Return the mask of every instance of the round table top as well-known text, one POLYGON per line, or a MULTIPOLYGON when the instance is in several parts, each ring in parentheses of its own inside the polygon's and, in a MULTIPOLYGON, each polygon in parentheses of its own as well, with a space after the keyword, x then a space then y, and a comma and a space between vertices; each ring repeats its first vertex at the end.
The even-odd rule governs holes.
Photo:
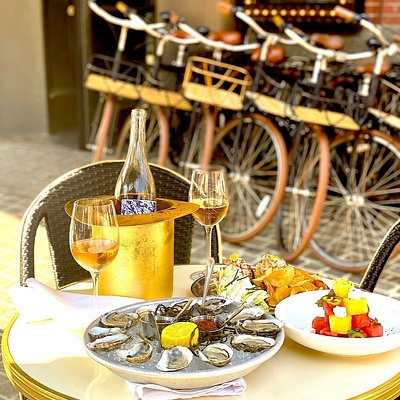
MULTIPOLYGON (((34 323, 27 323, 15 316, 4 333, 2 342, 3 360, 8 377, 17 389, 29 399, 104 399, 134 400, 124 380, 88 357, 84 348, 81 337, 62 328, 51 320, 34 323)), ((284 345, 277 354, 245 377, 247 388, 243 395, 230 398, 248 400, 264 398, 267 394, 269 399, 322 399, 326 400, 349 399, 395 399, 400 393, 400 349, 373 356, 361 357, 339 357, 315 351, 302 346, 286 337, 284 345)), ((173 297, 190 296, 190 274, 201 266, 176 266, 175 271, 173 297)), ((209 400, 218 397, 202 397, 209 400)))

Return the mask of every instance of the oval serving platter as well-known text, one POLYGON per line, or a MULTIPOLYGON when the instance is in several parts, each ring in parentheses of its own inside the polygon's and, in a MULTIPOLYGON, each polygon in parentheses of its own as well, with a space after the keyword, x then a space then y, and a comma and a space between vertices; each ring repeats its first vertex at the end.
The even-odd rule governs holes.
MULTIPOLYGON (((85 330, 83 339, 86 350, 90 357, 114 373, 129 381, 139 383, 153 383, 176 389, 200 388, 218 384, 242 377, 254 370, 277 353, 280 349, 284 341, 284 329, 280 330, 275 338, 276 342, 274 346, 266 350, 253 353, 245 351, 233 349, 233 356, 230 362, 222 367, 217 367, 202 361, 199 357, 195 356, 190 364, 184 369, 172 372, 165 372, 157 369, 156 365, 162 354, 157 350, 157 343, 154 339, 150 341, 155 350, 149 360, 141 364, 131 363, 121 358, 116 354, 116 349, 108 351, 96 351, 88 347, 88 343, 92 342, 93 338, 89 335, 89 331, 92 327, 101 325, 99 317, 91 323, 85 330)), ((142 302, 112 310, 111 312, 126 313, 133 313, 139 310, 154 309, 160 304, 168 306, 187 300, 186 298, 174 298, 142 302)), ((226 316, 238 308, 242 304, 223 299, 228 304, 223 306, 223 312, 218 315, 226 316)), ((129 334, 135 336, 144 332, 140 322, 129 328, 129 334)), ((126 348, 130 346, 131 341, 121 346, 126 348)), ((226 343, 230 346, 230 338, 226 343)))

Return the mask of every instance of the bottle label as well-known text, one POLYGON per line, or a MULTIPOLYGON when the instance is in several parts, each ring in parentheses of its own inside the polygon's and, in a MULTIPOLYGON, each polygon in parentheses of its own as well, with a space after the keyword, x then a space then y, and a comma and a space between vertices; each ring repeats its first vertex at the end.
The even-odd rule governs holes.
POLYGON ((147 200, 129 199, 121 199, 121 215, 131 215, 144 214, 151 213, 156 211, 156 201, 147 200))

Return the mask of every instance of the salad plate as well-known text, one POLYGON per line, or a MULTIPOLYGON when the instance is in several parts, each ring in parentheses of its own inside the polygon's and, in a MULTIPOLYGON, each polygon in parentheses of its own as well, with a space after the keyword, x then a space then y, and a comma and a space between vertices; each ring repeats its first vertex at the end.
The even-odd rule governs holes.
MULTIPOLYGON (((94 339, 90 333, 97 329, 103 329, 104 318, 132 316, 148 310, 155 310, 160 306, 168 308, 189 300, 186 298, 171 298, 142 302, 112 310, 105 315, 95 320, 86 328, 83 339, 86 351, 91 358, 116 374, 129 381, 140 383, 153 383, 177 389, 199 388, 223 383, 246 375, 276 354, 280 349, 284 341, 284 329, 279 329, 275 337, 273 346, 252 352, 236 348, 232 342, 233 337, 229 334, 218 340, 225 346, 230 346, 233 356, 225 366, 216 366, 202 360, 194 350, 192 360, 187 366, 179 370, 164 371, 157 368, 165 349, 159 348, 157 339, 149 339, 148 343, 152 346, 153 350, 149 358, 142 362, 134 363, 128 361, 121 356, 121 350, 132 348, 135 343, 139 343, 143 337, 148 337, 144 327, 140 322, 133 324, 125 333, 131 337, 131 341, 123 343, 120 347, 103 350, 96 350, 93 346, 94 339)), ((239 309, 242 304, 213 296, 209 296, 210 304, 217 305, 218 315, 225 320, 229 314, 239 309), (220 298, 223 305, 217 304, 220 298)), ((195 299, 194 304, 200 304, 201 299, 195 299)), ((236 335, 234 326, 231 334, 236 335)), ((204 351, 203 346, 198 349, 204 351)))
POLYGON ((358 338, 350 338, 326 336, 314 333, 312 327, 312 322, 315 316, 324 316, 322 307, 318 307, 316 303, 321 297, 327 294, 329 290, 317 291, 300 293, 285 299, 278 304, 275 309, 275 316, 284 322, 286 335, 298 343, 311 349, 339 356, 366 356, 386 352, 400 347, 400 301, 392 298, 377 294, 368 292, 363 292, 363 296, 367 299, 369 307, 369 313, 372 318, 377 318, 383 326, 384 331, 382 337, 358 338))

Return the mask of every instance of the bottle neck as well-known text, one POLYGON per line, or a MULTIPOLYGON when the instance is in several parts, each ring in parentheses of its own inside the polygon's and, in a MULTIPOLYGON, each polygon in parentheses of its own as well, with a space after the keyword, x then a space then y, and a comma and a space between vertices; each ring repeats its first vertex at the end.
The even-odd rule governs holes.
POLYGON ((127 158, 129 159, 126 161, 131 161, 135 160, 139 165, 147 165, 146 148, 146 139, 145 135, 146 119, 146 112, 143 110, 132 110, 131 117, 131 126, 129 148, 127 158))

